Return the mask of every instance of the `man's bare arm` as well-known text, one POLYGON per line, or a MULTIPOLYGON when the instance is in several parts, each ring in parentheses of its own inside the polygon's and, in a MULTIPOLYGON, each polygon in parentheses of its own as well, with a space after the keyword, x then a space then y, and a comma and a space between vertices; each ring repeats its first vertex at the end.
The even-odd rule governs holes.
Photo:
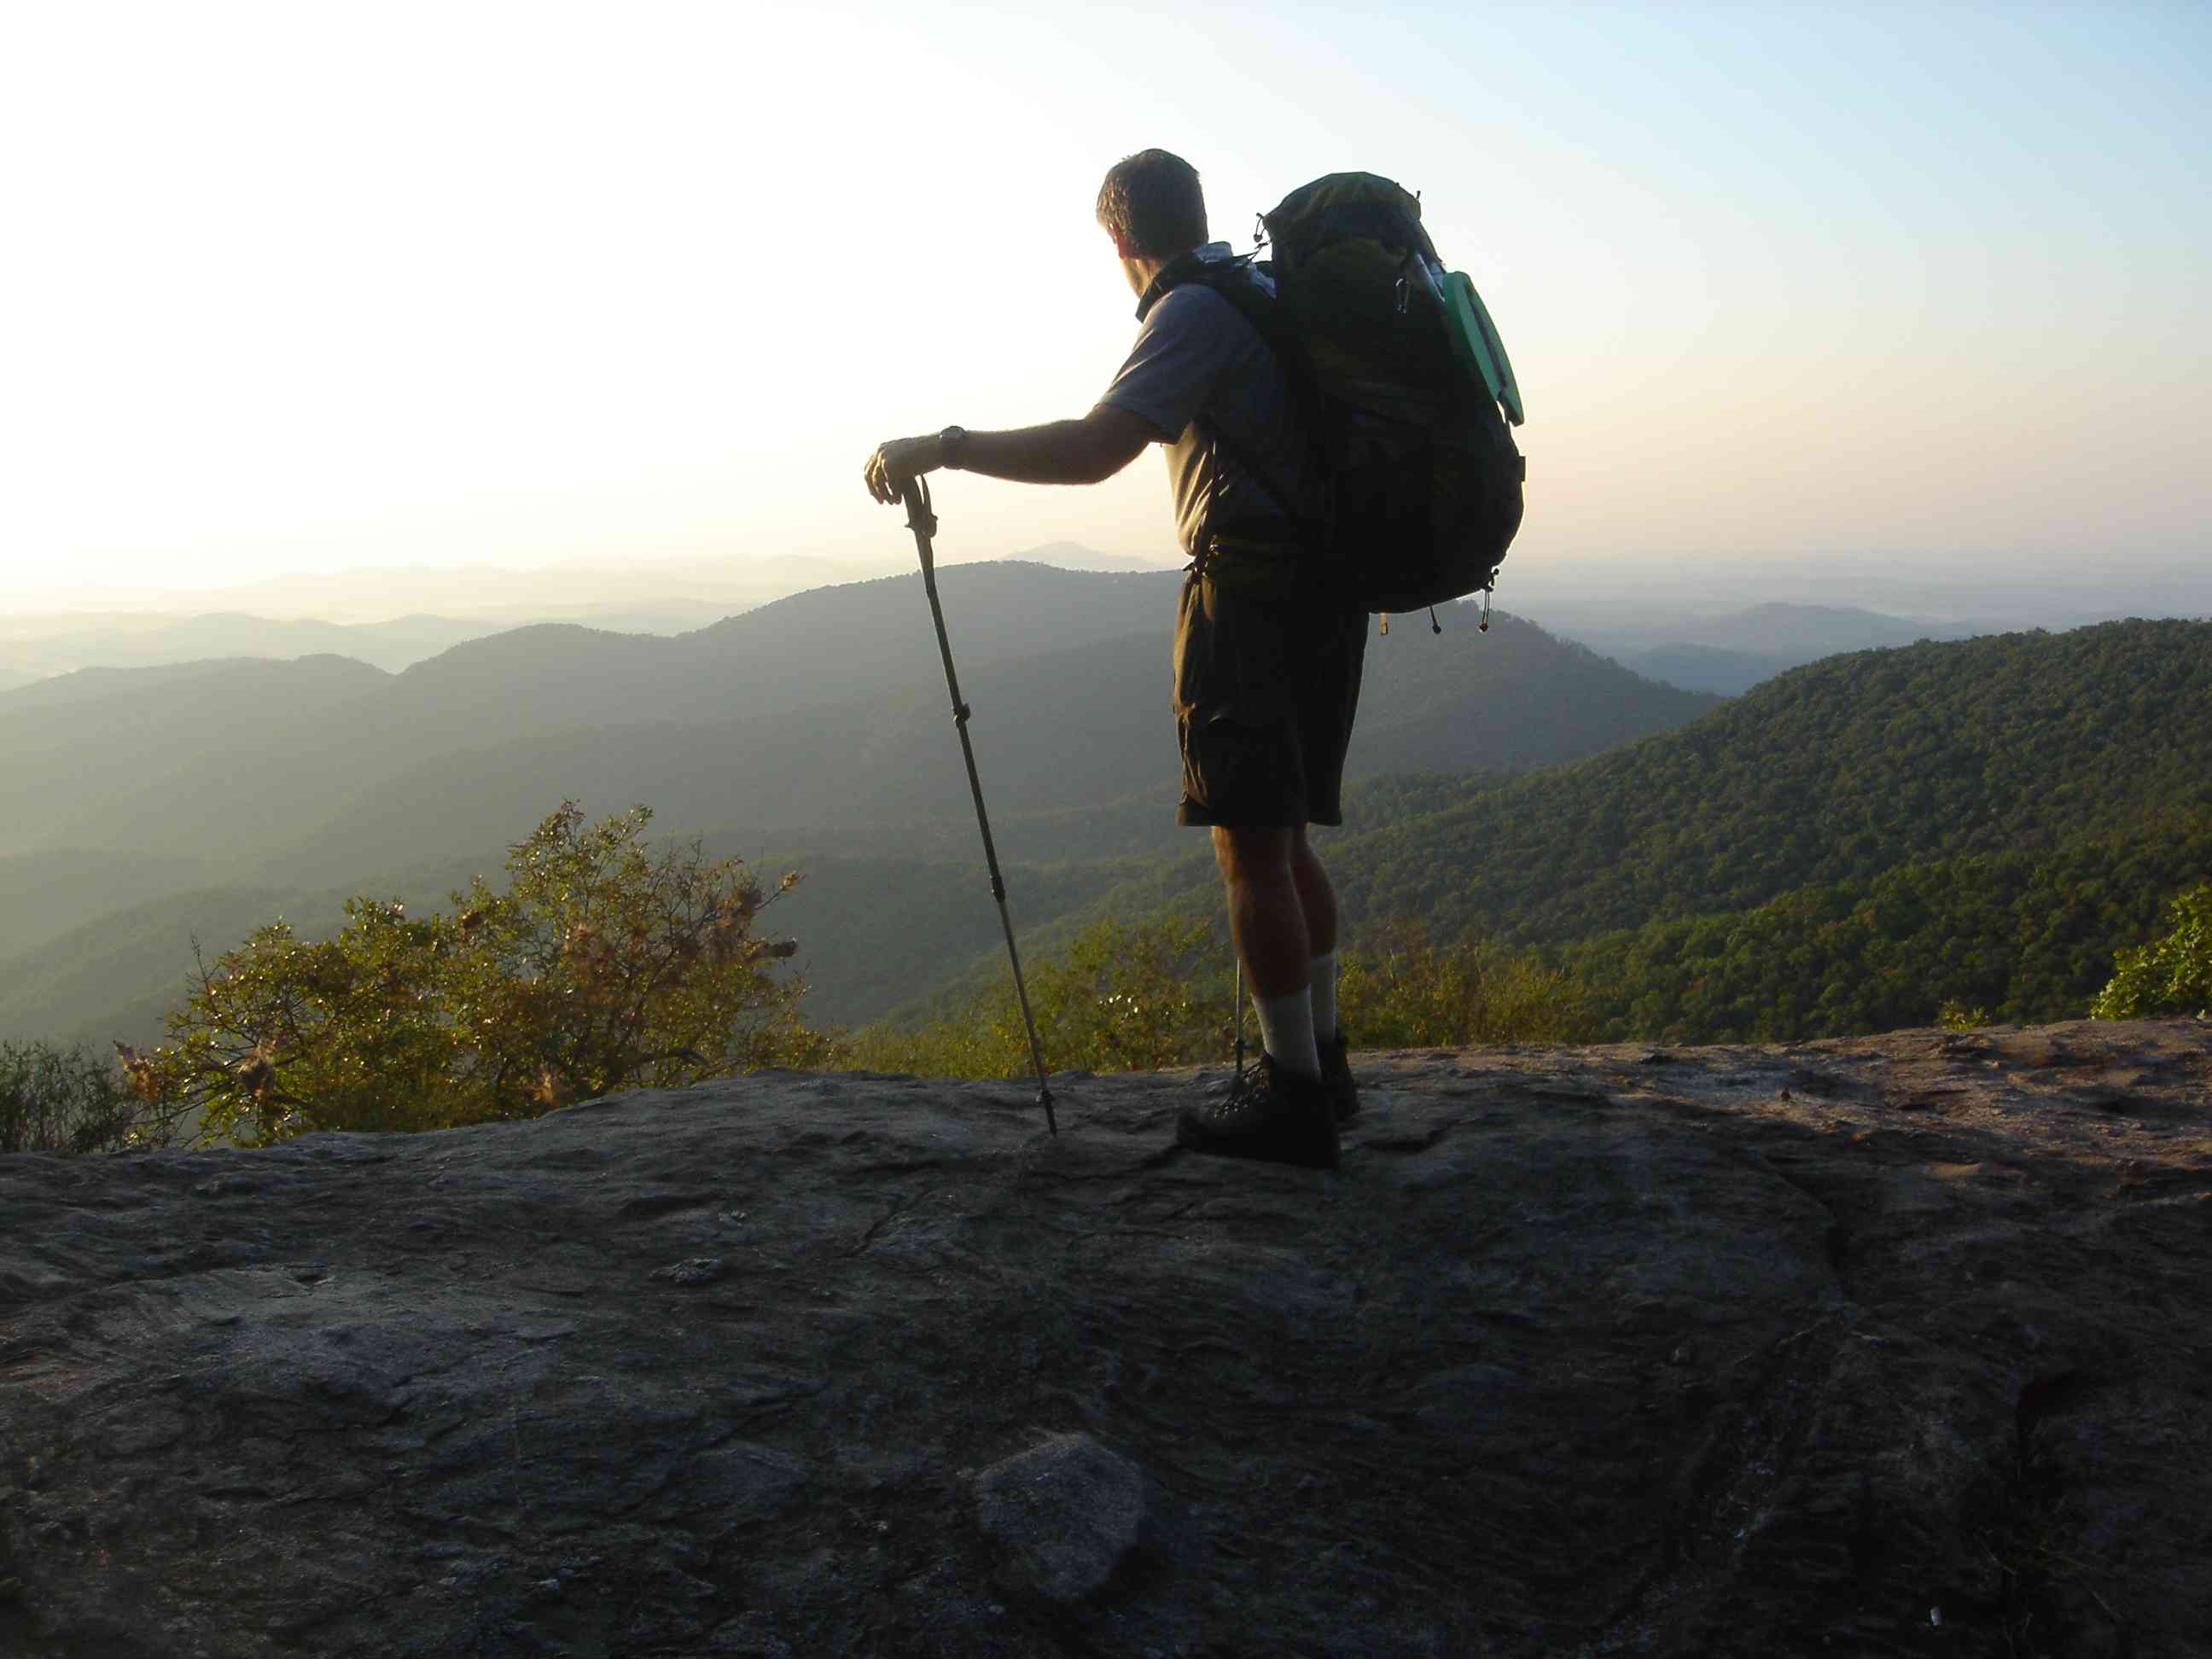
MULTIPOLYGON (((1037 483, 1085 484, 1101 482, 1121 470, 1160 434, 1145 418, 1117 406, 1101 404, 1080 418, 1008 430, 968 432, 961 456, 961 470, 1011 481, 1037 483)), ((907 481, 945 465, 939 434, 890 441, 878 447, 866 465, 866 477, 871 492, 879 502, 896 503, 907 481)))
POLYGON ((1120 471, 1159 435, 1148 421, 1115 405, 1101 404, 1080 418, 1006 431, 968 433, 961 460, 962 469, 1012 481, 1040 483, 1088 484, 1101 482, 1120 471))

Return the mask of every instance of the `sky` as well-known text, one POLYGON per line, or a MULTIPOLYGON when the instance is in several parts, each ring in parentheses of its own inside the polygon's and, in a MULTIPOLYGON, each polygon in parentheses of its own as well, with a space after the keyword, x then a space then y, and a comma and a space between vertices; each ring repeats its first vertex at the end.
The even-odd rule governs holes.
MULTIPOLYGON (((2115 581, 2203 562, 2212 492, 2212 9, 2198 4, 1474 6, 504 4, 72 4, 9 8, 0 30, 0 181, 10 252, 0 266, 0 610, 60 594, 205 586, 364 565, 592 563, 782 555, 878 558, 906 536, 860 477, 876 441, 946 425, 996 428, 1081 414, 1109 382, 1135 329, 1131 300, 1091 205, 1106 167, 1157 144, 1200 167, 1218 235, 1246 246, 1255 215, 1321 173, 1371 170, 1420 191, 1433 240, 1483 291, 1526 393, 1528 511, 1512 571, 1950 565, 1991 574, 2094 568, 2115 581)), ((1151 455, 1094 489, 1023 488, 957 474, 937 481, 943 557, 995 556, 1054 540, 1169 562, 1174 537, 1160 462, 1151 455)))

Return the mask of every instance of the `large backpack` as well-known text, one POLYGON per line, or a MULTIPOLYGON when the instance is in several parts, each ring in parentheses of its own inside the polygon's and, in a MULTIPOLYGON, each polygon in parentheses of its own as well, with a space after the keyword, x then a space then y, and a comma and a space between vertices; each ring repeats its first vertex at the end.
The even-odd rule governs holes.
POLYGON ((1282 362, 1311 441, 1328 506, 1321 521, 1305 526, 1317 581, 1344 600, 1381 613, 1411 611, 1493 588, 1497 569, 1521 523, 1525 464, 1507 428, 1523 421, 1522 401, 1503 347, 1472 283, 1462 273, 1445 271, 1421 222, 1419 200, 1388 179, 1358 173, 1331 174, 1301 187, 1261 219, 1271 246, 1274 298, 1243 274, 1247 260, 1206 262, 1164 276, 1212 286, 1252 321, 1282 362))

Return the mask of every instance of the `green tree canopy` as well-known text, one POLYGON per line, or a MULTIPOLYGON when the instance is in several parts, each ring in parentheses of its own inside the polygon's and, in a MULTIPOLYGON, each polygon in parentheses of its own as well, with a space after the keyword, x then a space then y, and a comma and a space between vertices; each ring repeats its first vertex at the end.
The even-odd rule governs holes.
POLYGON ((1547 966, 1531 951, 1516 951, 1478 934, 1449 946, 1438 945, 1418 923, 1394 922, 1371 930, 1346 951, 1339 991, 1340 1024, 1362 1048, 1462 1047, 1520 1042, 1573 1041, 1583 1035, 1580 991, 1565 973, 1547 966))
POLYGON ((507 891, 495 893, 480 877, 453 896, 453 913, 410 917, 401 904, 360 896, 347 902, 345 924, 329 939, 303 941, 281 920, 261 928, 210 967, 166 1021, 168 1041, 145 1054, 125 1050, 125 1072, 147 1102, 201 1113, 204 1138, 261 1146, 312 1130, 417 1130, 531 1115, 629 1086, 674 1086, 769 1064, 817 1064, 829 1056, 830 1038, 804 1028, 797 1013, 804 981, 778 966, 797 946, 755 936, 758 915, 799 878, 787 873, 769 891, 736 860, 708 861, 697 844, 649 853, 643 838, 652 814, 642 805, 592 827, 570 801, 508 852, 507 891))
POLYGON ((135 1097, 111 1058, 102 1058, 84 1047, 64 1048, 51 1042, 0 1041, 0 1153, 41 1152, 78 1154, 167 1145, 177 1132, 176 1115, 135 1097))
MULTIPOLYGON (((1232 1051, 1234 959, 1213 918, 1174 908, 1134 920, 1104 917, 1074 936, 1063 953, 1035 963, 1027 981, 1047 1066, 1105 1072, 1158 1069, 1224 1060, 1232 1051)), ((1576 988, 1531 951, 1516 951, 1484 939, 1439 946, 1415 925, 1392 925, 1365 942, 1344 945, 1340 1005, 1345 1030, 1360 1048, 1574 1040, 1581 1014, 1576 988)), ((1025 1074, 1031 1061, 1011 980, 943 1017, 910 1031, 878 1025, 857 1034, 848 1059, 869 1069, 954 1077, 1003 1078, 1025 1074)), ((1248 1024, 1248 1038, 1257 1054, 1257 1032, 1248 1024)))
POLYGON ((2169 933, 2148 945, 2121 951, 2116 959, 2117 972, 2091 1006, 2094 1018, 2119 1019, 2161 1014, 2195 1013, 2212 1006, 2212 880, 2182 892, 2168 906, 2169 933))
MULTIPOLYGON (((1229 1041, 1231 957, 1208 921, 1183 913, 1164 913, 1135 921, 1104 917, 1079 932, 1061 954, 1032 963, 1026 978, 1041 1047, 1049 1068, 1111 1071, 1155 1069, 1194 1062, 1223 1051, 1229 1041)), ((945 1017, 911 1031, 877 1026, 857 1035, 848 1060, 867 1069, 954 1077, 1000 1078, 1024 1074, 1032 1065, 1021 1012, 1011 977, 945 1017)))

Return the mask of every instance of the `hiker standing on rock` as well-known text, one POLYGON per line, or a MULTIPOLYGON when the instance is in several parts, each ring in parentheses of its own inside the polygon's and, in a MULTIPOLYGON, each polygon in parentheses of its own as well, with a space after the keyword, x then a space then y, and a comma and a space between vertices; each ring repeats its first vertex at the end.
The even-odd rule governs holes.
POLYGON ((1093 483, 1115 475, 1150 444, 1165 445, 1181 542, 1190 560, 1171 650, 1172 694, 1183 769, 1178 823, 1210 828, 1235 945, 1252 987, 1266 1053, 1225 1097, 1188 1104, 1178 1117, 1177 1139, 1197 1150, 1328 1167, 1338 1161, 1337 1123, 1358 1109, 1335 1007, 1338 909, 1329 878, 1307 838, 1309 824, 1340 824, 1340 787, 1361 681, 1366 611, 1318 598, 1306 575, 1297 521, 1313 520, 1319 483, 1282 368, 1252 320, 1211 283, 1250 284, 1272 300, 1272 282, 1210 237, 1198 173, 1178 156, 1152 149, 1118 162, 1101 186, 1096 210, 1139 302, 1136 343, 1099 402, 1083 417, 1005 431, 945 430, 881 444, 866 465, 866 483, 878 501, 896 503, 911 479, 942 467, 1036 483, 1093 483))

